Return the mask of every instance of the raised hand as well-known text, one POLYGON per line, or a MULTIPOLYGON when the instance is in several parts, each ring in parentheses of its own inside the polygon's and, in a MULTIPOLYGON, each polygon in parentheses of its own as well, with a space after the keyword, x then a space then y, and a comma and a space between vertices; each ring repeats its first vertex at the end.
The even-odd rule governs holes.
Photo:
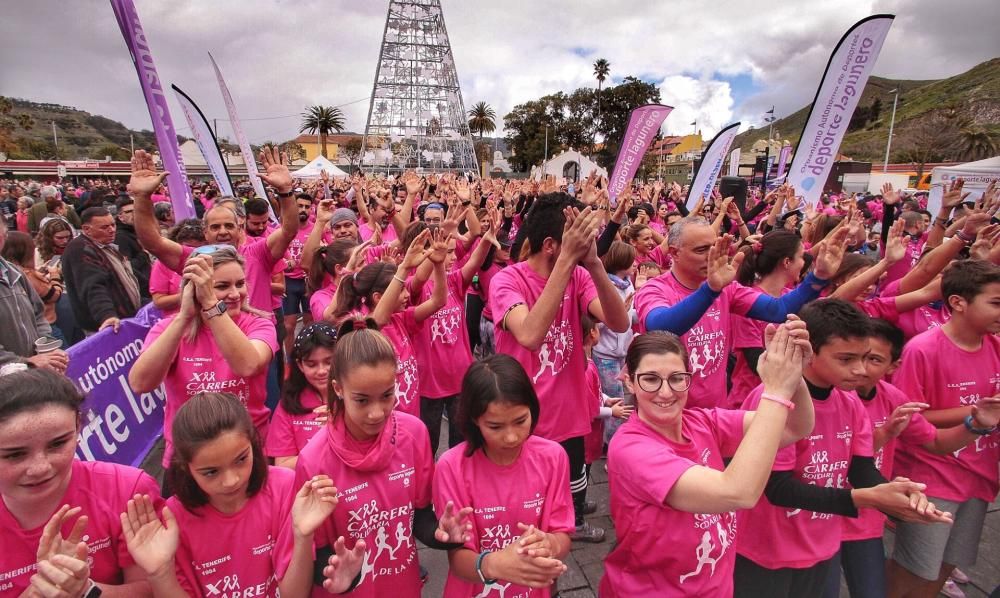
POLYGON ((815 260, 814 273, 821 280, 831 280, 840 267, 841 263, 846 252, 846 242, 850 229, 850 213, 824 240, 815 260))
POLYGON ((353 581, 361 571, 365 558, 365 541, 359 538, 352 549, 346 550, 345 539, 341 535, 333 545, 334 555, 329 557, 327 566, 323 570, 323 574, 326 579, 323 582, 323 589, 332 594, 342 594, 350 587, 353 581))
POLYGON ((471 202, 471 191, 470 186, 465 176, 456 178, 455 187, 456 194, 461 203, 471 202))
POLYGON ((436 265, 444 262, 447 256, 449 242, 451 235, 440 228, 433 231, 430 240, 431 242, 427 258, 436 265))
POLYGON ((432 232, 430 229, 425 229, 418 234, 411 243, 405 255, 399 265, 399 269, 404 272, 417 267, 426 259, 430 256, 433 251, 433 247, 428 247, 428 242, 431 238, 432 232))
POLYGON ((970 194, 969 192, 963 193, 964 178, 956 178, 946 189, 942 197, 941 208, 953 209, 965 201, 970 194))
POLYGON ((75 558, 81 545, 86 551, 86 544, 81 541, 88 522, 88 516, 82 515, 76 520, 68 537, 63 538, 61 530, 66 522, 80 514, 82 507, 76 507, 70 508, 68 504, 63 506, 55 512, 43 528, 36 554, 37 561, 50 560, 56 555, 63 555, 75 558))
POLYGON ((327 226, 332 219, 333 214, 337 208, 333 199, 321 199, 317 205, 316 212, 316 225, 320 226, 321 228, 327 226))
POLYGON ((435 539, 440 542, 457 543, 465 543, 471 541, 472 523, 470 519, 473 512, 472 506, 457 509, 452 501, 448 501, 439 522, 438 527, 435 531, 435 539))
POLYGON ((185 265, 181 277, 194 287, 195 300, 202 311, 210 309, 216 306, 219 300, 214 291, 213 280, 214 268, 212 258, 207 255, 198 255, 189 259, 185 265))
POLYGON ((990 254, 994 246, 1000 232, 1000 225, 995 224, 991 224, 980 229, 976 236, 976 239, 969 249, 970 258, 985 261, 990 261, 990 254))
POLYGON ((259 154, 259 158, 263 166, 263 170, 259 175, 261 179, 276 190, 279 194, 286 194, 292 191, 293 187, 293 180, 287 165, 288 161, 287 154, 279 151, 277 147, 263 148, 259 154))
POLYGON ((913 415, 929 408, 929 404, 917 402, 907 402, 896 407, 881 428, 892 438, 898 437, 909 424, 913 415))
POLYGON ((738 252, 730 258, 730 250, 733 240, 731 235, 726 234, 718 237, 709 251, 707 283, 714 292, 720 292, 734 280, 745 257, 744 252, 738 252))
POLYGON ((165 172, 157 173, 152 156, 144 150, 136 150, 131 160, 131 176, 127 188, 129 193, 138 198, 149 198, 160 186, 169 174, 165 172))
POLYGON ((299 537, 311 537, 320 526, 334 510, 338 502, 337 495, 337 489, 330 478, 325 475, 318 475, 306 481, 296 495, 292 506, 291 513, 294 532, 299 537))
POLYGON ((885 254, 885 258, 889 264, 895 264, 904 258, 906 254, 906 245, 903 230, 905 222, 899 218, 892 226, 887 236, 885 254))
POLYGON ((765 345, 765 350, 758 361, 758 372, 765 388, 768 393, 774 393, 783 398, 788 398, 793 396, 800 384, 802 377, 803 354, 801 348, 797 346, 787 325, 783 324, 776 328, 774 334, 765 345))
POLYGON ((894 189, 892 184, 889 182, 885 182, 882 187, 882 198, 883 204, 889 206, 894 205, 900 201, 900 193, 894 189))
POLYGON ((129 553, 138 566, 150 577, 172 573, 174 565, 174 559, 179 543, 179 528, 174 516, 168 507, 164 507, 162 512, 163 522, 158 518, 149 495, 136 495, 127 502, 126 512, 120 514, 123 533, 129 553))
POLYGON ((596 235, 600 220, 600 213, 588 207, 581 212, 573 208, 565 208, 564 213, 566 220, 564 228, 560 254, 560 259, 568 259, 571 263, 575 264, 586 258, 592 253, 596 256, 596 235))

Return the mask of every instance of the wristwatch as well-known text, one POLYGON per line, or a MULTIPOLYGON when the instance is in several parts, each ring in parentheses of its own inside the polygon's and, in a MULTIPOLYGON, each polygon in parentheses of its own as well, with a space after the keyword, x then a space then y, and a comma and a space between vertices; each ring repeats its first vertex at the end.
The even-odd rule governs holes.
POLYGON ((219 316, 223 314, 227 311, 225 301, 219 301, 215 306, 204 310, 202 312, 206 320, 219 316))
POLYGON ((482 562, 486 556, 492 554, 491 551, 483 551, 477 557, 475 565, 475 569, 481 581, 485 585, 495 584, 497 580, 495 579, 486 578, 482 570, 482 562))
POLYGON ((102 590, 92 579, 88 580, 89 585, 86 591, 82 594, 83 598, 99 598, 102 594, 102 590))
POLYGON ((975 422, 974 418, 970 413, 964 420, 964 427, 970 432, 977 435, 984 436, 991 434, 992 432, 996 430, 996 426, 989 428, 979 428, 975 427, 975 422))
POLYGON ((287 192, 288 193, 276 192, 276 193, 278 197, 283 199, 291 197, 294 193, 294 189, 287 192))

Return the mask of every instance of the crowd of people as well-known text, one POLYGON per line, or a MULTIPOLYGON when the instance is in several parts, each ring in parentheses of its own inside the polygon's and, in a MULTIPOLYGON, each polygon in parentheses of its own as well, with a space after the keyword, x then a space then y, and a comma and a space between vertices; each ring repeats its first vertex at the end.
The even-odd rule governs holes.
POLYGON ((555 596, 572 542, 605 542, 606 531, 585 519, 599 507, 586 496, 592 467, 606 467, 616 542, 604 560, 600 596, 839 596, 843 578, 852 597, 961 595, 953 580, 976 562, 986 512, 1000 488, 1000 220, 1000 192, 993 186, 972 202, 959 179, 947 188, 937 215, 926 210, 926 197, 885 186, 879 195, 826 195, 812 206, 785 185, 736 198, 713 194, 688 208, 681 185, 637 181, 613 199, 599 175, 578 181, 481 179, 446 173, 294 180, 284 155, 268 147, 259 158, 269 197, 223 197, 213 185, 192 185, 198 217, 175 222, 164 180, 147 152, 134 153, 129 184, 2 182, 0 192, 0 527, 0 594, 19 596, 297 596, 329 594, 419 596, 426 577, 415 542, 448 553, 447 597, 555 596), (94 333, 110 334, 150 302, 161 312, 128 375, 134 392, 165 388, 163 480, 126 465, 74 459, 84 395, 66 376, 69 347, 94 333), (896 531, 892 551, 882 543, 886 526, 896 531))

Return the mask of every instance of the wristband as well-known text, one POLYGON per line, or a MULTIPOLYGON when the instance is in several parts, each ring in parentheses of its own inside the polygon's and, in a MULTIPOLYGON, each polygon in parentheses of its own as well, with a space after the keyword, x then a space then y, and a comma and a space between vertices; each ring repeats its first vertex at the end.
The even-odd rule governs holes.
POLYGON ((967 235, 962 231, 960 230, 955 233, 955 237, 962 241, 965 245, 970 245, 974 240, 974 238, 967 235))
POLYGON ((996 426, 989 428, 979 428, 975 427, 975 422, 974 418, 970 413, 963 421, 965 428, 970 432, 977 435, 984 436, 991 434, 992 432, 996 430, 996 426))
POLYGON ((764 393, 760 396, 762 400, 768 400, 777 403, 786 407, 791 411, 795 409, 795 404, 791 401, 787 399, 774 395, 768 393, 764 393))
POLYGON ((947 219, 939 217, 937 217, 933 222, 934 227, 935 226, 939 226, 943 228, 947 228, 947 219))
POLYGON ((398 276, 394 274, 392 277, 392 279, 397 281, 404 285, 405 285, 406 281, 398 276))
POLYGON ((475 569, 481 581, 485 585, 494 584, 498 580, 494 579, 486 578, 482 570, 482 562, 486 556, 492 554, 490 551, 483 551, 477 557, 475 565, 475 569))
POLYGON ((286 193, 279 192, 275 192, 279 198, 285 199, 291 197, 294 193, 294 189, 286 193))

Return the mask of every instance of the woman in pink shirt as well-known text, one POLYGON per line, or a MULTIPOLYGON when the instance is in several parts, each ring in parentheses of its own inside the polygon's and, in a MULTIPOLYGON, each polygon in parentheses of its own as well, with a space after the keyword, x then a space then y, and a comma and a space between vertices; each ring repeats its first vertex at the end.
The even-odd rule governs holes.
POLYGON ((397 354, 397 409, 418 416, 420 412, 419 388, 420 371, 415 350, 415 341, 426 320, 445 305, 444 263, 447 247, 444 234, 436 234, 435 242, 426 249, 423 244, 431 238, 431 231, 425 229, 409 247, 403 260, 398 267, 391 263, 379 262, 369 265, 344 280, 339 288, 333 313, 334 320, 339 322, 353 313, 370 313, 382 333, 390 340, 397 354), (434 280, 438 282, 427 299, 415 306, 410 306, 410 295, 400 274, 416 268, 426 260, 433 263, 434 280))
POLYGON ((282 388, 281 399, 274 412, 269 427, 265 450, 267 456, 274 459, 275 465, 294 469, 298 455, 307 443, 326 424, 328 412, 329 371, 336 340, 336 330, 325 322, 315 322, 302 329, 295 339, 290 356, 289 375, 282 388))
MULTIPOLYGON (((772 297, 780 297, 796 286, 802 277, 806 262, 804 249, 800 237, 791 231, 774 230, 764 235, 761 240, 741 249, 745 256, 737 275, 738 282, 745 286, 750 286, 772 297)), ((766 322, 733 314, 731 325, 736 364, 731 377, 732 385, 726 403, 722 406, 728 408, 738 408, 751 390, 761 383, 756 371, 757 362, 764 349, 764 333, 766 322)))
POLYGON ((268 314, 251 308, 247 300, 247 285, 242 256, 230 245, 210 245, 195 249, 188 258, 182 274, 181 307, 177 314, 159 321, 147 335, 142 352, 129 373, 129 383, 135 392, 150 392, 162 383, 166 389, 164 433, 166 444, 163 461, 167 468, 172 450, 171 424, 174 416, 184 403, 199 392, 228 392, 237 396, 250 413, 261 437, 265 439, 270 411, 265 405, 267 367, 277 349, 276 330, 268 314))
POLYGON ((655 263, 663 270, 670 268, 671 261, 665 241, 659 244, 654 238, 653 231, 649 226, 642 224, 633 224, 627 228, 623 235, 625 240, 635 248, 636 252, 635 265, 651 261, 655 263))
POLYGON ((152 495, 159 502, 159 490, 153 479, 138 469, 113 463, 75 460, 83 397, 68 379, 49 370, 33 369, 0 376, 0 529, 2 533, 0 556, 0 595, 55 596, 60 589, 68 596, 87 596, 95 584, 107 594, 120 590, 130 596, 151 596, 146 576, 127 553, 118 513, 124 509, 130 497, 137 493, 152 495))
MULTIPOLYGON (((148 496, 135 495, 120 516, 129 552, 146 573, 157 597, 223 596, 305 596, 313 578, 312 534, 337 506, 337 490, 328 476, 318 475, 299 485, 294 483, 294 474, 286 468, 269 467, 252 420, 234 394, 207 392, 196 395, 178 411, 171 430, 177 446, 166 474, 176 492, 162 509, 162 523, 148 496), (280 578, 276 573, 279 539, 293 537, 288 564, 280 578)), ((346 584, 333 590, 344 591, 346 584)))
POLYGON ((530 379, 520 364, 508 355, 498 354, 474 363, 465 374, 459 399, 460 425, 466 440, 443 454, 435 472, 433 497, 436 511, 443 514, 453 512, 456 505, 472 509, 470 538, 463 546, 449 552, 450 569, 444 592, 446 598, 468 598, 493 595, 494 590, 505 596, 549 597, 551 583, 567 569, 561 560, 570 550, 570 535, 575 528, 568 476, 568 459, 560 444, 532 435, 539 411, 539 403, 530 379))
MULTIPOLYGON (((310 311, 315 321, 332 320, 332 311, 333 301, 341 280, 346 274, 350 274, 350 263, 358 246, 356 242, 350 239, 338 239, 327 245, 321 246, 316 251, 314 255, 308 258, 309 265, 308 287, 311 291, 310 302, 310 311)), ((304 249, 303 263, 307 261, 304 249)))
MULTIPOLYGON (((461 522, 471 511, 444 514, 439 524, 431 507, 431 485, 434 467, 426 428, 418 418, 396 409, 396 356, 390 341, 378 331, 367 328, 375 323, 354 319, 341 325, 331 369, 330 421, 300 454, 295 468, 298 484, 324 473, 334 480, 339 490, 339 506, 316 532, 317 561, 329 563, 324 572, 326 590, 344 580, 355 580, 354 598, 392 596, 396 598, 419 598, 421 590, 415 538, 431 548, 448 549, 461 547, 467 539, 467 524, 461 522)), ((289 560, 285 559, 277 571, 280 577, 289 560)))
POLYGON ((637 413, 619 428, 609 447, 608 470, 612 514, 619 542, 605 559, 605 573, 601 583, 601 596, 732 596, 735 558, 736 510, 752 507, 763 492, 777 451, 807 435, 813 427, 813 409, 801 375, 807 336, 803 323, 793 320, 776 328, 770 325, 765 351, 757 364, 767 399, 755 411, 685 408, 691 379, 685 347, 673 333, 651 332, 634 339, 626 355, 626 387, 637 396, 637 413), (722 460, 733 458, 727 467, 722 460))

